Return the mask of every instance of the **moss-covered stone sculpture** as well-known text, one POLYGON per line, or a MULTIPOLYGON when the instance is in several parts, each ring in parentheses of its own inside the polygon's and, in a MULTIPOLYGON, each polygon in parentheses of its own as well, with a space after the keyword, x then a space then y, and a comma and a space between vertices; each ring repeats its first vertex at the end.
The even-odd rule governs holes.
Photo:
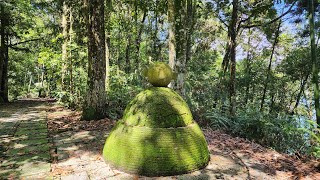
POLYGON ((205 167, 209 160, 209 154, 206 141, 202 132, 197 123, 193 120, 191 112, 186 103, 177 93, 170 89, 165 87, 151 87, 136 96, 127 107, 124 113, 123 119, 118 122, 111 132, 105 143, 103 151, 103 156, 106 162, 117 168, 127 172, 141 175, 152 176, 175 175, 190 172, 205 167))
POLYGON ((169 65, 163 62, 153 62, 148 68, 144 70, 144 74, 148 80, 153 86, 158 87, 165 87, 170 83, 172 79, 174 79, 176 75, 173 72, 169 65))

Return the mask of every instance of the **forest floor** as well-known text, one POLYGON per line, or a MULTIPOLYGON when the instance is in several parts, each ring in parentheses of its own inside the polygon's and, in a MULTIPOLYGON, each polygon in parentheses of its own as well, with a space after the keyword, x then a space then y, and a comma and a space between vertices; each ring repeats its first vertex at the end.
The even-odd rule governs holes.
MULTIPOLYGON (((96 121, 80 121, 80 112, 69 110, 47 99, 30 99, 28 100, 20 100, 13 103, 0 105, 0 179, 149 179, 149 178, 129 174, 117 170, 110 167, 103 160, 101 155, 104 142, 115 122, 108 119, 104 119, 96 121)), ((211 158, 208 166, 204 169, 192 173, 176 176, 150 178, 151 179, 320 179, 320 167, 319 162, 305 158, 301 159, 280 153, 244 139, 231 136, 218 131, 214 131, 208 128, 202 128, 208 143, 211 158)))

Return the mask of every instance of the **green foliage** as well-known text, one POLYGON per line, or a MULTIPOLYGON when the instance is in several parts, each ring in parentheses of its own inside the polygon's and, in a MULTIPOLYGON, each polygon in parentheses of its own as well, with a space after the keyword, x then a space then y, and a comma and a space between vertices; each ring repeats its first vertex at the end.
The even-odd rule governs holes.
POLYGON ((263 114, 256 107, 251 109, 247 109, 239 112, 236 119, 230 119, 227 114, 222 114, 217 111, 213 111, 207 114, 206 118, 209 120, 212 128, 226 131, 236 136, 238 136, 252 140, 264 146, 273 148, 278 151, 290 154, 298 153, 315 155, 314 156, 319 158, 319 134, 315 133, 320 130, 314 129, 315 125, 312 121, 305 121, 307 124, 301 124, 301 121, 298 116, 292 116, 284 114, 263 114), (308 124, 311 122, 314 124, 312 125, 308 124), (311 142, 313 143, 306 143, 311 142))
POLYGON ((316 127, 318 127, 317 123, 313 122, 315 121, 308 120, 307 122, 306 120, 307 126, 304 128, 300 128, 299 130, 305 133, 310 140, 309 148, 305 149, 309 152, 308 153, 312 155, 318 159, 320 159, 320 129, 316 127))
POLYGON ((119 70, 119 66, 111 66, 109 71, 110 75, 109 84, 107 88, 107 101, 108 105, 107 106, 107 113, 109 117, 113 119, 117 119, 122 118, 123 112, 125 108, 133 98, 136 95, 140 92, 141 92, 144 87, 146 87, 146 81, 145 84, 141 84, 143 81, 138 85, 134 85, 138 83, 136 83, 136 77, 132 74, 127 74, 123 71, 119 70))

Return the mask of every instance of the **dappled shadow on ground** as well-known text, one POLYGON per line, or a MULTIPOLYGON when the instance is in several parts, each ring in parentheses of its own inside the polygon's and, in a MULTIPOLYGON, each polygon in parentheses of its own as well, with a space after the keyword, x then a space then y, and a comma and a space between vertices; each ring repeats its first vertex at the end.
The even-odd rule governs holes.
POLYGON ((302 160, 295 157, 287 155, 288 154, 279 153, 271 149, 265 148, 260 145, 242 138, 234 137, 231 136, 218 131, 213 131, 210 129, 204 129, 205 134, 208 142, 211 148, 218 149, 225 152, 229 152, 229 154, 237 158, 241 159, 242 163, 248 168, 248 170, 254 174, 261 172, 269 175, 274 176, 286 174, 292 177, 319 176, 320 172, 317 168, 314 160, 310 159, 306 159, 302 160))
MULTIPOLYGON (((208 129, 203 129, 205 135, 211 152, 210 163, 205 169, 180 176, 168 177, 168 179, 248 179, 279 179, 307 177, 315 179, 319 174, 316 169, 311 163, 302 161, 289 156, 285 154, 281 154, 244 139, 232 137, 226 134, 208 129)), ((126 179, 139 177, 121 172, 114 169, 104 162, 101 155, 105 140, 114 124, 114 120, 104 119, 97 121, 80 121, 80 113, 74 111, 66 110, 58 106, 52 105, 49 111, 48 120, 50 136, 54 142, 55 150, 52 155, 55 160, 52 171, 55 177, 72 177, 76 178, 87 177, 117 179, 126 179)))
POLYGON ((15 102, 0 105, 0 159, 1 163, 0 168, 0 179, 7 179, 5 178, 18 179, 27 177, 30 178, 38 178, 45 177, 50 170, 50 163, 51 159, 49 153, 50 149, 50 145, 47 133, 47 126, 45 118, 45 111, 46 107, 44 103, 48 100, 40 100, 22 100, 15 102))

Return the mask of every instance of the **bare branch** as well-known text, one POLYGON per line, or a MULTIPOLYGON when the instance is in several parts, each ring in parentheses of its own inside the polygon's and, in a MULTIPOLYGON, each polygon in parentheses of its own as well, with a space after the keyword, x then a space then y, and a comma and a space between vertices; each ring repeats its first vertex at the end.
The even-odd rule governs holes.
POLYGON ((11 46, 9 46, 10 48, 14 50, 19 51, 31 52, 31 50, 27 48, 23 48, 11 46))
POLYGON ((273 23, 277 21, 289 13, 290 13, 294 5, 296 4, 297 0, 296 1, 295 0, 287 11, 276 18, 270 21, 263 24, 258 24, 246 25, 240 26, 243 28, 251 28, 255 27, 266 26, 273 23))
POLYGON ((8 47, 11 47, 12 49, 12 47, 17 45, 22 44, 29 42, 41 40, 43 38, 34 38, 36 39, 25 40, 27 41, 18 42, 13 44, 9 44, 8 47))

